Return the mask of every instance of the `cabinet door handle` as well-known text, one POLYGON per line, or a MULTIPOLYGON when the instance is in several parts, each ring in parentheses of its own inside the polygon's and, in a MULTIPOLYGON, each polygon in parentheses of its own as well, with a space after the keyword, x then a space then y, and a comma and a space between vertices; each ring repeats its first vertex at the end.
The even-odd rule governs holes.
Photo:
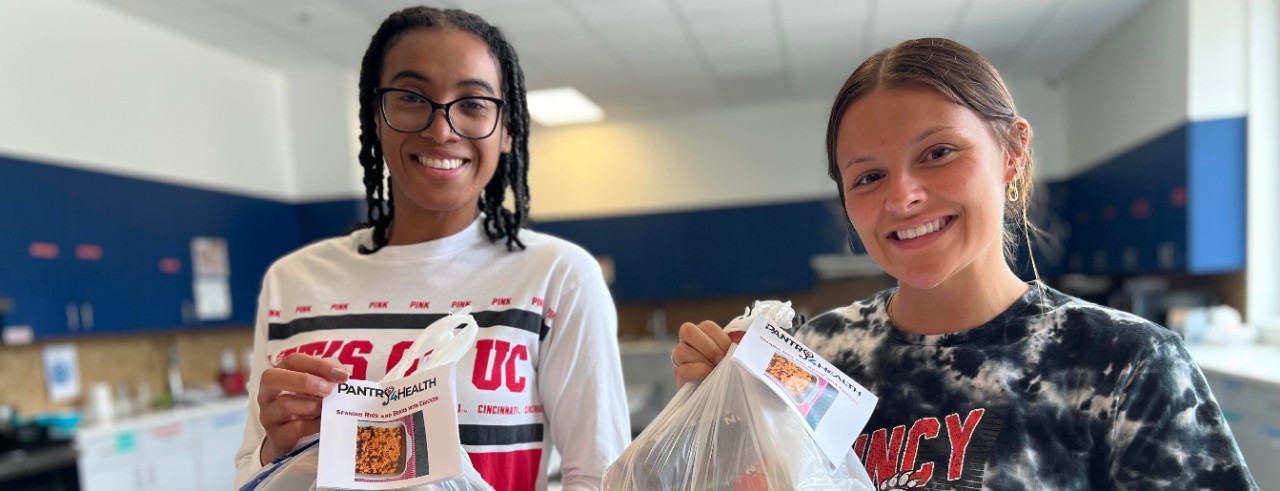
POLYGON ((93 329, 94 325, 93 309, 91 304, 87 303, 82 303, 80 307, 80 315, 82 327, 86 330, 90 330, 93 329))
POLYGON ((74 303, 68 303, 66 307, 67 325, 70 330, 74 331, 78 330, 80 326, 79 317, 79 311, 74 303))

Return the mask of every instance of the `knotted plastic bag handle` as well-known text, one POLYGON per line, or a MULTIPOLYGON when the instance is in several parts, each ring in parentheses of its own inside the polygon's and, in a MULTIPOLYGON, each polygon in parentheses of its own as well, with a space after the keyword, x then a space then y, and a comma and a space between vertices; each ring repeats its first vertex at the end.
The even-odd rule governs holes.
MULTIPOLYGON (((723 360, 731 360, 737 345, 758 316, 764 316, 772 325, 788 331, 792 329, 795 314, 790 301, 766 300, 758 300, 750 307, 746 308, 744 314, 733 319, 722 328, 728 333, 732 341, 730 348, 723 360)), ((684 400, 692 395, 701 384, 701 381, 690 381, 681 386, 668 404, 668 408, 683 404, 684 400)), ((713 370, 719 368, 718 364, 713 370)))
POLYGON ((428 357, 417 370, 424 370, 457 362, 473 347, 478 336, 479 328, 474 318, 470 313, 470 307, 465 307, 434 322, 425 328, 406 351, 404 356, 379 382, 384 385, 404 377, 406 372, 413 366, 414 362, 428 354, 428 357))

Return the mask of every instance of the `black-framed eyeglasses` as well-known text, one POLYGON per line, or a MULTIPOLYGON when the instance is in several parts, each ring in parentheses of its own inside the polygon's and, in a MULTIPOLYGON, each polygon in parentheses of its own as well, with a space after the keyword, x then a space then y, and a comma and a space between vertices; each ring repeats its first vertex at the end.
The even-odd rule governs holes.
POLYGON ((492 135, 496 128, 504 101, 493 97, 477 96, 463 97, 447 103, 438 103, 417 92, 403 89, 389 88, 376 88, 374 92, 380 100, 380 110, 386 124, 394 130, 406 133, 418 133, 427 129, 433 122, 437 109, 444 109, 445 118, 451 129, 461 137, 475 140, 487 138, 492 135))

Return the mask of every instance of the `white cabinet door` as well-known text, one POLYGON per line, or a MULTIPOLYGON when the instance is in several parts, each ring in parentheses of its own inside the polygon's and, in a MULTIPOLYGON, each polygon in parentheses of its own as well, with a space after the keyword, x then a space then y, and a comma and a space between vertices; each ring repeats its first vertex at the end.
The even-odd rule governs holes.
POLYGON ((145 487, 140 467, 142 463, 141 454, 135 432, 120 432, 99 438, 78 442, 80 455, 78 461, 79 480, 82 491, 133 491, 145 487))
POLYGON ((148 429, 142 435, 142 449, 145 456, 145 488, 155 491, 199 489, 194 448, 193 425, 183 422, 177 422, 148 429))
POLYGON ((133 466, 92 469, 89 473, 80 473, 80 482, 82 491, 129 491, 141 489, 140 478, 140 469, 133 466))
POLYGON ((235 465, 234 456, 243 438, 247 412, 245 408, 237 408, 225 413, 212 415, 202 419, 196 423, 196 433, 195 450, 202 491, 220 491, 234 489, 235 465))
POLYGON ((1280 489, 1280 468, 1273 464, 1280 456, 1280 389, 1231 375, 1205 371, 1205 376, 1219 404, 1253 477, 1262 490, 1280 489))
POLYGON ((158 456, 148 455, 149 489, 155 491, 180 490, 197 490, 201 489, 198 483, 196 464, 190 451, 184 454, 178 454, 158 456))
POLYGON ((1260 489, 1267 490, 1280 489, 1280 468, 1273 464, 1280 458, 1280 415, 1268 418, 1251 415, 1247 415, 1240 431, 1236 431, 1235 426, 1231 427, 1252 474, 1260 489))

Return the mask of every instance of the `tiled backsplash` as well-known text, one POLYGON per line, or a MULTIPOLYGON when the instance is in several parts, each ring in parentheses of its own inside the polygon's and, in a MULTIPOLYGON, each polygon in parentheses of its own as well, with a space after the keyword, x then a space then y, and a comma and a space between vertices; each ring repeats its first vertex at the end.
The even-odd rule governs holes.
MULTIPOLYGON (((168 349, 171 343, 176 343, 180 369, 186 388, 217 383, 223 350, 230 349, 236 353, 237 367, 245 363, 245 351, 252 346, 252 330, 246 327, 173 333, 66 340, 47 344, 74 343, 77 349, 81 396, 85 396, 95 382, 108 382, 114 390, 122 382, 127 384, 130 397, 136 397, 139 384, 146 384, 154 397, 167 392, 168 349)), ((0 405, 15 404, 22 415, 44 411, 80 407, 80 400, 54 404, 49 400, 43 366, 42 351, 46 343, 15 347, 0 346, 0 405)))

